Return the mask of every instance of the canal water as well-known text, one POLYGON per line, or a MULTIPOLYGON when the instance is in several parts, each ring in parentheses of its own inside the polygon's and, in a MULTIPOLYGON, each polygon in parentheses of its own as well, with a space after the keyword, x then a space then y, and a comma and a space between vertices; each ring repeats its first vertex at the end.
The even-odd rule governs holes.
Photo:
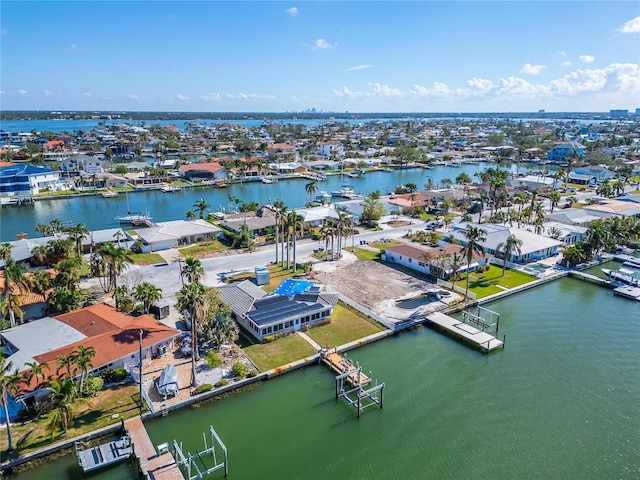
MULTIPOLYGON (((236 206, 229 197, 237 198, 247 203, 254 202, 261 204, 278 200, 283 201, 288 208, 302 208, 310 198, 305 189, 308 179, 288 179, 272 184, 265 184, 259 181, 233 184, 223 188, 188 188, 176 193, 164 193, 158 190, 131 192, 127 195, 120 193, 118 197, 106 199, 99 195, 83 196, 61 199, 39 200, 31 204, 0 208, 0 241, 13 241, 19 233, 27 233, 29 237, 40 236, 34 228, 40 223, 48 223, 57 218, 66 224, 84 223, 91 231, 115 227, 119 224, 114 218, 132 212, 148 212, 154 221, 165 221, 185 218, 186 212, 194 209, 194 202, 203 197, 210 205, 212 211, 228 211, 236 206)), ((338 175, 328 176, 326 180, 318 182, 316 195, 323 191, 329 192, 340 189, 341 185, 348 182, 358 193, 365 194, 378 190, 385 195, 399 185, 415 183, 421 190, 430 176, 435 185, 447 178, 453 180, 463 171, 476 180, 475 174, 486 169, 490 164, 469 164, 459 168, 439 166, 431 170, 420 168, 401 169, 390 172, 370 172, 358 178, 342 177, 338 175)))
MULTIPOLYGON (((188 408, 146 423, 154 445, 177 439, 188 452, 202 448, 202 434, 212 424, 229 449, 229 478, 346 479, 395 478, 401 479, 554 478, 604 479, 640 479, 640 303, 613 296, 610 290, 578 280, 566 278, 491 303, 488 307, 501 314, 499 336, 506 335, 506 349, 484 355, 430 328, 418 328, 348 353, 384 385, 384 409, 368 409, 359 420, 354 409, 334 399, 334 379, 326 367, 312 366, 257 385, 254 389, 195 408, 188 408)), ((14 477, 28 480, 81 478, 71 456, 14 477)))

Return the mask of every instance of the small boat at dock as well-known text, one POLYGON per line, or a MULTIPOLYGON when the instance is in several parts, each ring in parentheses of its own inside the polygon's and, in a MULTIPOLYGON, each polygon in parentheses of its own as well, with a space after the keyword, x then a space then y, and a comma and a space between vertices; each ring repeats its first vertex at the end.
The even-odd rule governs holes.
POLYGON ((85 473, 90 472, 118 463, 127 459, 133 454, 133 447, 129 435, 123 435, 120 439, 86 449, 82 448, 81 444, 76 443, 76 453, 79 464, 85 473))
POLYGON ((621 267, 616 270, 603 268, 602 271, 609 279, 611 281, 615 283, 628 285, 638 287, 640 287, 640 270, 636 270, 624 268, 621 267))
POLYGON ((176 192, 181 190, 180 186, 176 185, 170 185, 166 184, 168 185, 163 185, 163 187, 161 189, 162 192, 167 193, 171 193, 176 192))
POLYGON ((623 262, 623 266, 630 267, 638 269, 640 269, 640 259, 630 259, 623 262))
POLYGON ((113 198, 118 196, 118 192, 113 190, 106 190, 102 192, 101 193, 102 197, 105 198, 113 198))

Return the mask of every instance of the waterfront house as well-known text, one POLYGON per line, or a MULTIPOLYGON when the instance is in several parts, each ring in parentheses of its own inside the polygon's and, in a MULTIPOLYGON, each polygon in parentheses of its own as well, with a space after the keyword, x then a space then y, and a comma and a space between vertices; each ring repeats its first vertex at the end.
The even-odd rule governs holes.
POLYGON ((60 191, 68 188, 67 183, 60 178, 60 172, 49 168, 30 165, 20 165, 10 164, 0 168, 0 197, 13 197, 18 200, 29 199, 33 196, 48 191, 60 191))
POLYGON ((318 144, 317 154, 325 158, 341 158, 344 154, 344 146, 337 142, 326 142, 318 144))
POLYGON ((640 218, 640 203, 631 202, 622 200, 612 199, 603 199, 599 203, 591 205, 586 205, 582 208, 586 213, 605 218, 617 216, 632 216, 640 218))
POLYGON ((182 165, 177 169, 180 176, 188 180, 196 181, 220 179, 226 179, 226 170, 220 163, 213 161, 214 162, 202 163, 195 163, 182 165))
POLYGON ((583 240, 586 238, 589 228, 576 225, 557 222, 548 222, 543 223, 544 235, 545 235, 560 241, 565 245, 571 245, 583 240))
POLYGON ((522 241, 520 248, 520 254, 514 254, 507 260, 513 263, 524 263, 550 257, 558 254, 558 248, 562 245, 561 241, 541 235, 527 229, 489 223, 477 224, 464 222, 454 226, 454 231, 450 234, 459 241, 462 246, 467 244, 465 232, 470 226, 474 226, 485 231, 486 240, 479 243, 485 250, 485 252, 495 256, 500 256, 498 253, 499 246, 505 242, 510 235, 514 235, 518 239, 522 241))
MULTIPOLYGON (((147 315, 133 317, 119 312, 114 308, 105 304, 98 304, 64 314, 44 318, 1 331, 0 336, 7 359, 21 373, 25 373, 29 368, 27 362, 49 365, 45 382, 57 377, 57 357, 69 355, 81 345, 87 348, 94 347, 96 354, 92 361, 93 366, 88 373, 94 375, 106 370, 122 368, 139 362, 141 349, 143 361, 159 354, 173 349, 175 340, 181 333, 177 330, 166 326, 147 315)), ((39 389, 35 377, 28 386, 23 386, 17 398, 24 400, 35 395, 46 395, 46 389, 39 389)), ((75 371, 73 377, 79 376, 79 372, 75 371)))
POLYGON ((577 167, 569 173, 567 182, 570 183, 582 185, 588 185, 594 187, 598 184, 605 182, 611 179, 616 175, 613 172, 605 167, 593 165, 593 166, 577 167))
POLYGON ((583 146, 575 142, 565 142, 556 144, 547 154, 547 160, 554 162, 566 162, 568 157, 574 154, 580 156, 578 157, 583 157, 585 154, 583 146))
POLYGON ((382 259, 389 262, 395 263, 419 272, 432 275, 436 277, 446 279, 450 277, 453 271, 452 264, 452 257, 457 254, 463 257, 458 264, 457 272, 474 271, 486 264, 489 260, 490 255, 483 256, 477 252, 474 252, 471 264, 467 266, 466 257, 463 256, 461 246, 447 243, 437 247, 426 247, 415 244, 404 243, 396 245, 386 247, 382 259))
POLYGON ((135 229, 135 234, 129 234, 130 240, 139 240, 143 243, 142 250, 143 253, 147 253, 174 248, 195 243, 199 241, 210 240, 217 237, 221 237, 222 231, 217 227, 202 219, 194 220, 178 220, 163 222, 159 222, 150 227, 135 229))
POLYGON ((270 160, 274 160, 278 162, 283 162, 287 163, 295 160, 296 152, 295 146, 287 143, 275 143, 267 147, 267 155, 270 160))
POLYGON ((557 210, 554 212, 546 215, 547 220, 557 222, 568 225, 574 225, 588 228, 592 221, 602 218, 602 215, 597 215, 594 213, 589 212, 582 208, 568 208, 566 209, 557 210))
POLYGON ((303 327, 309 326, 331 317, 332 312, 338 300, 338 294, 325 292, 318 286, 313 286, 302 293, 290 295, 272 294, 267 296, 264 291, 248 280, 238 283, 219 287, 220 293, 223 300, 231 309, 233 318, 249 333, 262 343, 266 337, 271 335, 302 330, 303 327))

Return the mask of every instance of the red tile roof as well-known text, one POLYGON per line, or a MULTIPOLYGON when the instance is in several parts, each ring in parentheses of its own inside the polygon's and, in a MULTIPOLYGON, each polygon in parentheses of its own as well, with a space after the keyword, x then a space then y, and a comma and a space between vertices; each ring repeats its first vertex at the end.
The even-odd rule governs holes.
POLYGON ((212 162, 210 163, 196 163, 192 164, 182 165, 178 168, 183 172, 196 171, 207 171, 212 173, 216 173, 224 168, 217 162, 212 162))

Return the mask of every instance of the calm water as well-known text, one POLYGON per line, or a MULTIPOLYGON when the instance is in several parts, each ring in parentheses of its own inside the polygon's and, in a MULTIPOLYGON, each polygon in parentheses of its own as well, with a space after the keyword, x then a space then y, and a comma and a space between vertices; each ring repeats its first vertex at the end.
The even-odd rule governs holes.
MULTIPOLYGON (((147 423, 154 444, 177 439, 191 452, 202 446, 202 433, 212 423, 230 450, 230 478, 345 479, 395 478, 402 479, 517 479, 640 479, 640 303, 614 297, 609 290, 573 279, 565 279, 492 303, 489 307, 501 313, 500 334, 506 334, 506 349, 485 356, 433 330, 420 328, 349 353, 385 385, 384 409, 369 409, 359 421, 354 410, 334 400, 334 379, 325 367, 315 366, 260 384, 256 389, 194 409, 187 409, 147 423)), ((74 478, 71 457, 21 475, 19 479, 74 478)))
MULTIPOLYGON (((227 210, 235 204, 229 202, 229 194, 246 202, 264 203, 281 199, 290 208, 302 207, 310 199, 305 190, 307 179, 291 179, 272 184, 253 182, 234 184, 224 188, 201 188, 185 189, 179 193, 164 193, 158 190, 128 193, 129 210, 133 212, 149 211, 154 221, 184 219, 187 211, 192 209, 195 202, 203 196, 213 210, 227 210)), ((39 235, 34 228, 40 223, 48 223, 58 218, 65 224, 83 222, 91 231, 118 226, 113 216, 125 215, 128 209, 126 196, 121 193, 118 197, 106 199, 99 195, 64 199, 40 200, 31 205, 5 207, 0 209, 0 240, 5 241, 15 240, 18 233, 26 233, 31 237, 39 235)), ((487 168, 487 163, 456 168, 441 166, 429 171, 421 168, 406 169, 389 172, 371 172, 358 178, 343 177, 359 192, 365 194, 377 190, 385 194, 402 184, 414 183, 421 189, 430 176, 436 184, 444 178, 454 180, 463 170, 471 176, 487 168)), ((340 189, 341 179, 339 174, 317 183, 317 194, 322 190, 329 192, 340 189)))

